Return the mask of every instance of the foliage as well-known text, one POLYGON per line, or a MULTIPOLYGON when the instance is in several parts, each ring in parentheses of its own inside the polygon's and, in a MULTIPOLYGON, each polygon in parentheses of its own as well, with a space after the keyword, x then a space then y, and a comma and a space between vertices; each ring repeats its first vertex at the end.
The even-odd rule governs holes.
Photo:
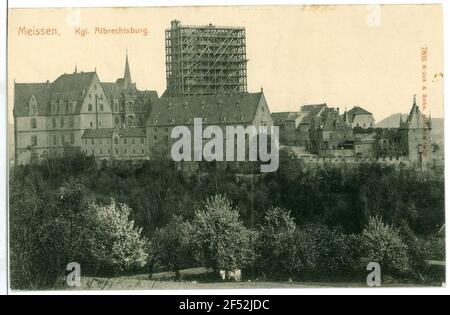
POLYGON ((239 217, 239 211, 231 206, 230 202, 225 196, 217 195, 208 199, 202 207, 196 211, 194 219, 190 223, 186 223, 184 227, 186 234, 190 236, 190 242, 196 260, 202 265, 212 269, 217 276, 220 270, 230 271, 244 268, 250 264, 253 258, 250 240, 251 233, 243 224, 239 217))
POLYGON ((371 262, 377 262, 385 273, 400 274, 405 274, 411 270, 410 260, 408 256, 408 248, 401 238, 399 230, 383 223, 380 218, 376 217, 377 218, 370 218, 367 226, 361 236, 361 251, 362 255, 361 262, 362 269, 371 262))
POLYGON ((192 261, 188 245, 187 237, 184 233, 183 227, 184 221, 180 216, 174 216, 165 227, 160 228, 156 230, 152 238, 152 251, 157 261, 160 265, 167 266, 176 273, 176 278, 180 280, 180 270, 188 265, 192 261))
POLYGON ((277 278, 282 276, 291 274, 296 271, 301 263, 298 254, 296 226, 294 219, 290 216, 290 212, 280 208, 271 208, 267 211, 260 229, 258 240, 258 253, 257 266, 268 276, 272 278, 277 278))
POLYGON ((144 250, 146 241, 141 235, 141 230, 134 228, 133 223, 128 220, 130 209, 124 205, 113 202, 104 206, 95 204, 91 195, 82 184, 69 180, 53 193, 42 193, 35 191, 37 185, 30 189, 13 190, 22 196, 14 195, 11 205, 11 267, 12 287, 17 289, 26 288, 30 289, 60 286, 65 275, 67 263, 76 262, 80 264, 83 274, 111 274, 140 267, 147 261, 147 254, 144 250))

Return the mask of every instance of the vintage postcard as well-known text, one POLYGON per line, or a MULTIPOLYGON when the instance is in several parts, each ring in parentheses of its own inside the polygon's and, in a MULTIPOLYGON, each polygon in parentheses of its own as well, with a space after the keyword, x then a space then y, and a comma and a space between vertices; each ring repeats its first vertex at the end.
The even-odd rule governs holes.
POLYGON ((202 289, 422 287, 442 287, 445 283, 444 96, 443 12, 442 5, 327 5, 319 6, 263 6, 10 9, 8 13, 9 232, 9 284, 12 291, 49 290, 137 290, 202 289))

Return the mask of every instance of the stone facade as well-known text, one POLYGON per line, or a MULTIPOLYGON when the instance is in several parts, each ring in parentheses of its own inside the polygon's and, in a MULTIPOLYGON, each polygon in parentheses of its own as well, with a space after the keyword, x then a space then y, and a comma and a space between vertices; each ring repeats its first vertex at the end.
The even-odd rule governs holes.
MULTIPOLYGON (((114 83, 102 83, 96 72, 77 72, 62 75, 53 82, 39 83, 15 83, 14 90, 14 111, 15 165, 37 162, 42 159, 60 157, 87 149, 82 141, 82 137, 86 130, 103 130, 141 128, 145 127, 145 121, 150 112, 152 104, 158 99, 157 93, 153 91, 139 91, 132 81, 129 64, 127 55, 125 66, 124 78, 119 79, 114 83)), ((129 148, 127 152, 135 150, 142 152, 141 148, 129 148)), ((97 154, 104 155, 106 151, 102 149, 97 154)))

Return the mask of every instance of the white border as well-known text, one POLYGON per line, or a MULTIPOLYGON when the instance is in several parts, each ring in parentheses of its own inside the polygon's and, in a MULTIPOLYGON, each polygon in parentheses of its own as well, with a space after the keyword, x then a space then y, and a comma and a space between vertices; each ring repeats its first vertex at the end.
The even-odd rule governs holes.
MULTIPOLYGON (((12 294, 53 295, 59 294, 68 295, 109 295, 113 294, 128 295, 140 294, 153 295, 161 294, 182 295, 246 295, 250 294, 261 295, 338 295, 342 294, 379 295, 389 294, 394 295, 411 295, 415 294, 432 295, 450 294, 450 288, 433 288, 413 289, 407 288, 391 289, 387 288, 375 289, 274 289, 228 290, 187 290, 175 291, 171 290, 121 291, 82 291, 8 292, 12 294)), ((226 5, 292 5, 319 4, 312 1, 271 1, 257 0, 238 1, 202 0, 192 1, 168 0, 164 1, 158 0, 104 0, 95 2, 91 0, 49 0, 45 1, 21 0, 9 0, 9 8, 75 7, 128 7, 161 6, 226 5)), ((5 275, 6 267, 5 253, 7 252, 6 243, 7 234, 5 220, 7 216, 6 210, 7 192, 7 168, 8 159, 5 153, 7 148, 6 136, 7 132, 7 111, 6 106, 0 113, 1 130, 3 131, 0 142, 1 159, 0 164, 0 198, 1 202, 0 211, 0 294, 5 293, 7 288, 5 275)), ((446 1, 415 0, 403 1, 396 1, 386 0, 382 2, 378 1, 338 1, 322 0, 320 4, 440 4, 444 6, 444 33, 449 34, 450 4, 446 1)), ((0 71, 3 75, 0 80, 0 98, 3 104, 7 104, 6 91, 6 47, 0 50, 0 71)), ((445 135, 446 159, 447 161, 450 145, 450 129, 445 126, 445 135)), ((446 183, 446 200, 450 200, 450 188, 448 184, 450 179, 450 171, 447 167, 445 171, 446 183)), ((0 26, 0 43, 5 43, 6 35, 6 28, 0 26)), ((5 5, 1 5, 0 10, 1 23, 5 26, 5 5)), ((449 206, 446 202, 446 227, 449 222, 449 206)), ((445 79, 445 95, 450 92, 449 81, 445 79)), ((449 64, 444 62, 444 74, 450 73, 449 64)), ((450 51, 448 39, 444 44, 446 53, 450 51)), ((445 118, 449 117, 450 109, 445 105, 445 118)), ((450 250, 450 242, 446 241, 446 248, 448 254, 450 250)), ((447 284, 449 275, 447 266, 447 284)), ((1 48, 7 45, 0 45, 1 48)))

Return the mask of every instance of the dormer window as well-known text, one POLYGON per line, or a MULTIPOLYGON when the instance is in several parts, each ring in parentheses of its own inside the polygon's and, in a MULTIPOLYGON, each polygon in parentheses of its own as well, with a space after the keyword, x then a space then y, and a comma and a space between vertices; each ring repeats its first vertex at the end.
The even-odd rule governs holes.
POLYGON ((170 101, 168 104, 168 109, 171 109, 172 105, 172 104, 170 101))
POLYGON ((36 98, 32 95, 29 101, 29 112, 30 116, 34 116, 37 115, 37 103, 36 98))

